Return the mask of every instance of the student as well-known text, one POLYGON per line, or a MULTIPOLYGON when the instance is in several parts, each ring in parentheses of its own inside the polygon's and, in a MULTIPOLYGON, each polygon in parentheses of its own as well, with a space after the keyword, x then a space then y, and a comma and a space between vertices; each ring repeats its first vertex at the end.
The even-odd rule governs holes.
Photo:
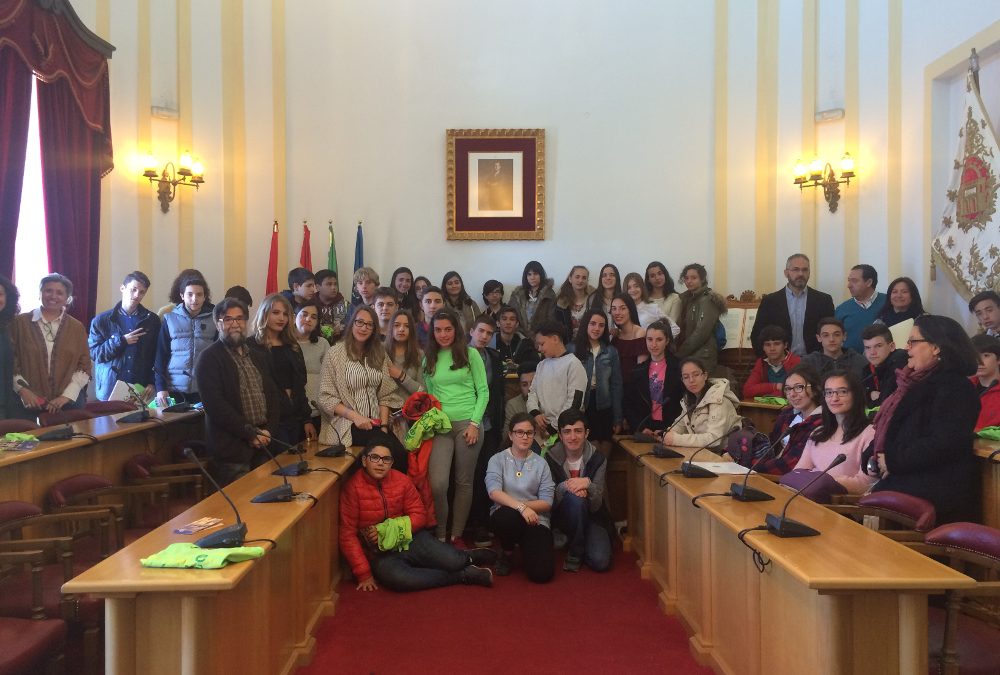
POLYGON ((538 365, 528 398, 527 407, 535 422, 540 443, 556 432, 558 416, 564 411, 571 408, 582 410, 588 385, 587 374, 579 359, 567 351, 564 340, 564 327, 554 320, 540 326, 535 336, 536 349, 544 358, 538 365))
POLYGON ((372 306, 375 310, 379 322, 378 331, 378 338, 383 339, 390 333, 390 325, 392 318, 399 307, 398 297, 396 291, 388 287, 379 287, 375 292, 372 306))
POLYGON ((473 498, 469 521, 474 533, 474 545, 479 546, 489 546, 493 543, 488 531, 489 509, 490 502, 484 483, 486 469, 489 458, 501 448, 503 432, 503 423, 506 385, 504 378, 504 365, 498 352, 488 346, 496 331, 496 326, 491 318, 484 314, 477 317, 468 337, 470 346, 480 352, 485 368, 489 392, 489 401, 482 420, 481 430, 483 442, 478 455, 473 484, 473 498))
POLYGON ((192 268, 187 268, 178 273, 172 282, 168 294, 168 304, 158 309, 157 314, 162 319, 164 315, 174 310, 178 304, 182 302, 183 287, 180 285, 184 282, 193 278, 204 280, 204 276, 199 270, 192 268))
POLYGON ((899 277, 891 282, 887 290, 887 300, 876 321, 890 327, 909 319, 913 319, 925 313, 920 294, 914 281, 908 277, 899 277))
POLYGON ((527 337, 532 338, 537 327, 554 319, 556 297, 552 288, 553 282, 546 277, 545 270, 538 261, 530 261, 525 265, 522 275, 522 284, 514 289, 508 302, 518 313, 519 322, 521 329, 527 337))
POLYGON ((991 336, 983 334, 972 337, 972 343, 980 357, 976 375, 969 379, 975 385, 980 397, 981 409, 975 427, 977 432, 984 427, 991 426, 1000 426, 1000 340, 991 336))
MULTIPOLYGON (((596 307, 605 312, 606 316, 611 320, 611 304, 615 296, 622 293, 621 277, 618 269, 615 265, 608 263, 601 268, 599 276, 599 286, 591 296, 587 306, 592 307, 596 307)), ((634 322, 638 324, 638 319, 634 322)), ((613 328, 611 333, 614 334, 613 328)))
POLYGON ((414 317, 419 311, 419 301, 415 292, 412 273, 408 267, 399 267, 393 273, 391 279, 391 287, 397 294, 400 308, 408 310, 414 317))
POLYGON ((626 393, 626 414, 631 431, 650 434, 664 430, 679 416, 684 392, 678 359, 670 352, 671 332, 665 319, 652 324, 646 331, 646 346, 650 358, 636 367, 632 377, 632 390, 626 393))
POLYGON ((423 276, 417 276, 413 281, 413 290, 419 304, 422 299, 424 291, 433 285, 427 277, 423 276))
POLYGON ((587 300, 594 290, 589 284, 589 271, 585 266, 577 265, 572 267, 561 287, 556 300, 555 319, 567 327, 569 338, 571 340, 575 339, 583 314, 587 307, 587 300))
POLYGON ((349 301, 340 293, 337 273, 328 269, 323 269, 316 273, 315 278, 317 289, 316 301, 319 312, 319 323, 322 334, 331 344, 340 338, 343 333, 349 308, 349 301))
POLYGON ((638 365, 646 361, 649 357, 646 347, 646 330, 639 325, 637 310, 633 301, 628 295, 619 292, 611 302, 610 319, 614 327, 611 343, 617 351, 620 361, 624 391, 630 391, 632 384, 632 376, 638 365))
POLYGON ((865 328, 862 332, 865 357, 868 363, 863 370, 862 382, 866 397, 866 407, 877 407, 897 388, 896 371, 906 366, 908 358, 905 350, 896 348, 891 332, 886 324, 876 323, 865 328))
POLYGON ((219 334, 215 323, 212 319, 214 306, 211 302, 209 285, 201 276, 193 276, 182 280, 180 284, 182 301, 171 311, 163 315, 154 362, 154 380, 157 391, 157 405, 165 408, 168 404, 167 399, 171 397, 180 402, 196 403, 200 401, 194 376, 195 364, 202 351, 214 342, 219 334))
POLYGON ((512 417, 518 413, 528 413, 527 400, 533 380, 537 366, 537 362, 533 361, 526 361, 518 365, 517 371, 520 394, 510 398, 505 405, 504 420, 503 429, 509 429, 512 417))
POLYGON ((663 263, 654 260, 646 268, 644 281, 648 292, 648 299, 658 304, 663 314, 669 317, 675 324, 679 324, 681 311, 681 304, 680 295, 676 292, 673 280, 663 263))
MULTIPOLYGON (((469 515, 476 462, 484 439, 481 431, 482 419, 489 401, 489 390, 484 363, 479 351, 468 346, 457 315, 449 309, 441 309, 432 316, 430 324, 430 337, 423 364, 426 391, 440 400, 442 410, 451 422, 451 430, 434 436, 428 471, 435 504, 437 538, 463 547, 461 539, 469 515), (454 473, 453 508, 449 503, 450 476, 454 473), (451 535, 448 539, 449 514, 451 517, 451 535)), ((425 306, 431 292, 429 288, 424 295, 425 306)))
POLYGON ((520 363, 526 361, 537 361, 538 357, 531 340, 527 339, 518 329, 519 325, 518 313, 513 307, 505 306, 499 311, 498 329, 489 346, 497 350, 505 364, 508 372, 514 371, 520 363))
POLYGON ((361 469, 348 480, 340 497, 339 533, 340 549, 351 568, 360 591, 376 591, 379 584, 396 591, 413 591, 459 584, 492 586, 492 572, 475 564, 488 564, 495 560, 496 553, 485 549, 462 551, 435 540, 426 529, 426 512, 417 490, 406 475, 389 469, 393 463, 393 454, 384 446, 370 443, 361 453, 361 469), (400 518, 408 520, 412 538, 406 547, 392 546, 386 535, 379 532, 379 525, 389 532, 400 518))
POLYGON ((464 332, 470 331, 475 320, 481 313, 480 306, 467 294, 461 275, 455 271, 449 271, 443 276, 441 287, 444 292, 445 306, 453 310, 459 316, 464 332))
POLYGON ((621 431, 623 416, 623 382, 620 360, 616 349, 610 343, 607 317, 600 308, 588 308, 581 318, 581 326, 574 343, 570 345, 575 356, 582 362, 587 378, 587 393, 585 397, 585 412, 588 422, 589 438, 605 456, 609 456, 612 448, 613 435, 621 431))
POLYGON ((649 300, 643 278, 637 273, 632 272, 627 274, 624 279, 624 290, 632 299, 636 306, 640 324, 644 329, 653 322, 667 317, 658 304, 649 300))
POLYGON ((544 583, 551 580, 554 570, 553 538, 550 527, 550 513, 554 497, 554 486, 548 462, 531 450, 536 428, 529 414, 518 414, 512 419, 509 434, 510 448, 496 454, 490 459, 486 475, 486 486, 493 504, 491 508, 491 528, 500 540, 501 552, 495 568, 496 574, 500 576, 510 575, 514 549, 520 544, 525 571, 529 580, 536 583, 544 583))
POLYGON ((421 311, 426 320, 417 322, 417 338, 418 344, 422 350, 426 351, 429 343, 429 320, 440 310, 444 307, 444 296, 439 288, 433 286, 429 286, 423 290, 421 297, 421 311))
POLYGON ((367 267, 361 267, 354 272, 353 279, 353 284, 355 292, 355 297, 350 304, 352 309, 359 305, 372 306, 375 298, 375 292, 380 285, 380 281, 379 276, 374 269, 367 267))
POLYGON ((501 310, 504 308, 503 300, 504 294, 504 286, 499 280, 491 279, 484 283, 482 291, 482 297, 484 302, 483 309, 483 313, 491 317, 497 323, 499 323, 501 310))
POLYGON ((829 471, 829 475, 841 485, 848 494, 865 494, 875 481, 863 472, 861 462, 862 453, 875 437, 875 431, 864 414, 864 392, 859 379, 852 371, 834 370, 826 374, 823 380, 822 424, 810 437, 794 470, 823 471, 841 452, 847 456, 847 460, 829 471))
POLYGON ((703 265, 694 263, 685 266, 682 271, 681 280, 687 290, 681 294, 682 307, 681 318, 681 335, 677 349, 677 357, 696 357, 702 361, 711 373, 716 369, 718 357, 718 344, 715 334, 716 326, 720 317, 727 312, 725 299, 707 285, 707 270, 703 265))
POLYGON ((820 320, 817 326, 816 338, 821 347, 820 351, 812 352, 802 358, 801 363, 808 365, 815 370, 822 376, 833 370, 845 370, 852 372, 860 378, 867 365, 866 359, 860 354, 849 348, 844 347, 846 336, 844 325, 839 319, 832 317, 827 317, 820 320))
POLYGON ((295 313, 293 331, 303 358, 306 372, 305 392, 310 408, 310 420, 313 430, 306 429, 306 438, 311 440, 318 437, 318 431, 321 427, 321 413, 315 403, 318 399, 324 357, 330 346, 329 342, 321 336, 319 322, 319 310, 315 299, 300 304, 295 313))
POLYGON ((289 290, 282 291, 282 295, 288 300, 294 310, 299 305, 306 301, 313 299, 317 292, 317 288, 314 274, 310 271, 302 267, 298 267, 291 270, 288 274, 288 280, 289 290))
POLYGON ((231 297, 239 300, 247 306, 248 310, 252 308, 253 304, 253 299, 249 291, 243 286, 239 285, 235 285, 226 290, 224 297, 231 297))
MULTIPOLYGON (((409 396, 424 389, 423 375, 421 365, 423 356, 416 339, 416 329, 414 317, 406 310, 401 309, 396 311, 390 322, 390 328, 384 339, 384 348, 389 359, 388 370, 389 374, 396 384, 395 391, 389 396, 388 405, 392 413, 400 410, 409 396)), ((400 425, 395 422, 392 426, 398 430, 400 425)), ((393 416, 394 420, 403 418, 393 416)))
POLYGON ((1000 295, 991 289, 979 293, 972 297, 968 305, 970 313, 974 315, 985 333, 990 336, 996 337, 1000 336, 1000 295))
POLYGON ((773 325, 764 327, 760 333, 760 340, 763 348, 764 356, 758 358, 743 387, 743 399, 751 399, 758 396, 781 396, 786 376, 799 362, 801 358, 790 351, 789 336, 783 328, 773 325))
POLYGON ((728 380, 723 378, 710 379, 704 363, 698 359, 689 357, 681 361, 680 368, 682 382, 686 390, 681 401, 681 413, 670 430, 663 434, 662 443, 666 445, 701 448, 710 443, 722 442, 724 436, 740 419, 736 409, 740 401, 731 391, 728 380))
POLYGON ((571 409, 562 413, 558 418, 559 440, 549 451, 546 457, 555 487, 552 515, 553 525, 569 537, 563 570, 576 573, 584 563, 595 572, 604 572, 610 567, 612 550, 610 533, 613 526, 605 504, 607 459, 588 439, 587 419, 579 410, 571 409))
POLYGON ((843 323, 846 347, 860 353, 863 348, 860 332, 878 318, 886 302, 886 296, 876 290, 878 275, 874 267, 866 264, 854 265, 848 275, 847 284, 851 297, 836 307, 834 316, 843 323))

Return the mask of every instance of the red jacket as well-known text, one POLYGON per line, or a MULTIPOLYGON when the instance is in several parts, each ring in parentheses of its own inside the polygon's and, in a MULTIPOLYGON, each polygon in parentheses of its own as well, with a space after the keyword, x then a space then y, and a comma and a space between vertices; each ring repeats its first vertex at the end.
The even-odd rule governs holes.
MULTIPOLYGON (((764 365, 764 357, 757 360, 743 387, 742 394, 743 399, 751 399, 758 396, 783 396, 782 383, 775 383, 769 382, 765 369, 770 367, 764 365)), ((801 360, 799 356, 793 353, 789 352, 783 363, 783 369, 787 375, 801 360)))
MULTIPOLYGON (((981 429, 988 426, 1000 426, 1000 385, 995 385, 984 391, 980 396, 981 408, 978 419, 975 426, 977 432, 981 429)), ((979 383, 977 378, 974 376, 969 379, 973 384, 978 387, 979 383)))
POLYGON ((383 480, 377 482, 362 468, 346 483, 340 498, 340 527, 339 538, 341 551, 349 563, 358 582, 366 580, 373 575, 359 535, 359 530, 382 522, 386 519, 405 515, 410 517, 412 530, 415 534, 426 526, 425 510, 419 495, 411 480, 400 472, 391 469, 383 480))

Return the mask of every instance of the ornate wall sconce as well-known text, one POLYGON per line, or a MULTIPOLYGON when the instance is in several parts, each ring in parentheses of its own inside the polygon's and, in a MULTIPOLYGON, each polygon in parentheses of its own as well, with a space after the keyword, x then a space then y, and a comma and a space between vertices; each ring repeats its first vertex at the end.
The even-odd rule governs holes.
POLYGON ((167 213, 171 202, 175 199, 177 186, 193 186, 197 190, 204 181, 204 170, 202 164, 197 161, 193 161, 189 152, 185 151, 179 159, 176 168, 173 162, 168 161, 161 171, 156 170, 157 163, 154 157, 150 154, 145 157, 143 163, 144 169, 142 175, 148 179, 150 184, 157 184, 157 196, 163 213, 167 213))
POLYGON ((849 153, 845 153, 840 162, 841 171, 839 177, 828 161, 824 164, 822 160, 816 158, 807 166, 800 159, 796 163, 794 184, 799 186, 800 192, 806 187, 822 187, 825 200, 829 206, 830 213, 836 213, 840 197, 840 184, 850 185, 850 180, 855 177, 854 162, 849 153))

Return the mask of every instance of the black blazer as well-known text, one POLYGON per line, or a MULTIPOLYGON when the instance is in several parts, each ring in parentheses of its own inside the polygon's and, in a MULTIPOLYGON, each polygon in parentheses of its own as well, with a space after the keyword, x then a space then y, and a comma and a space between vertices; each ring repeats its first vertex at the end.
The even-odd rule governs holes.
MULTIPOLYGON (((889 475, 877 483, 873 490, 893 490, 923 498, 933 503, 936 509, 938 524, 960 521, 978 522, 980 515, 980 473, 973 449, 974 429, 980 409, 979 397, 974 385, 967 378, 942 364, 937 371, 912 387, 899 403, 888 427, 885 445, 885 459, 889 475)), ((862 456, 862 467, 866 465, 872 453, 870 447, 862 456)))
POLYGON ((502 427, 504 419, 506 386, 503 362, 498 351, 487 346, 484 351, 488 354, 489 360, 484 359, 484 364, 490 369, 489 398, 487 406, 484 413, 484 417, 489 419, 493 433, 500 433, 502 438, 502 427))
POLYGON ((676 356, 668 352, 666 356, 667 368, 661 403, 663 407, 663 423, 656 423, 649 419, 652 409, 649 385, 649 369, 651 359, 639 364, 632 372, 631 386, 625 390, 623 413, 633 433, 640 431, 643 426, 653 429, 664 429, 670 426, 681 413, 681 400, 685 391, 681 380, 679 362, 676 356))
MULTIPOLYGON (((791 341, 792 331, 784 287, 762 298, 751 333, 751 339, 754 349, 758 356, 763 356, 762 346, 759 337, 760 332, 765 326, 772 325, 782 327, 788 334, 791 341)), ((817 326, 820 319, 834 316, 834 304, 831 296, 807 286, 806 307, 803 328, 803 336, 807 353, 819 350, 820 344, 816 338, 817 326)))

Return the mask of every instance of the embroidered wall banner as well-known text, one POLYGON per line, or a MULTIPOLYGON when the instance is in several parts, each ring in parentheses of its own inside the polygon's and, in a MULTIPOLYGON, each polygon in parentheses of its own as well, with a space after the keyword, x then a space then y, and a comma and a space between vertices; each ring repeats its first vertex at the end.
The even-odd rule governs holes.
POLYGON ((932 255, 941 265, 961 295, 967 298, 985 289, 1000 289, 1000 224, 995 217, 998 191, 998 168, 1000 164, 1000 149, 995 132, 983 105, 975 80, 971 72, 966 75, 965 120, 958 132, 960 141, 954 162, 952 179, 947 190, 947 201, 941 220, 941 229, 932 241, 932 255))

